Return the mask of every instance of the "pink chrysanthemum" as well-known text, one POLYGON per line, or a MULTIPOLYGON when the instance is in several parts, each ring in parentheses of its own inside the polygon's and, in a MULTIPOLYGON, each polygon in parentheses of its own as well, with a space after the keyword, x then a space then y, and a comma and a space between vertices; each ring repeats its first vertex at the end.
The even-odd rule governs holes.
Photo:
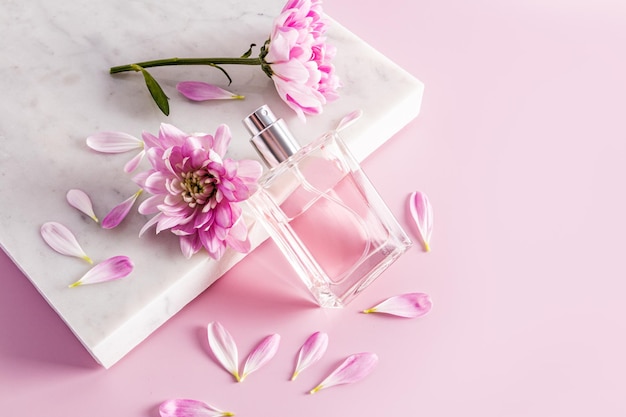
MULTIPOLYGON (((209 65, 222 71, 231 80, 223 65, 260 65, 263 70, 273 81, 280 98, 304 120, 306 115, 315 115, 321 113, 324 104, 338 98, 339 79, 331 62, 335 55, 337 48, 327 43, 326 32, 328 24, 323 15, 322 0, 287 0, 280 15, 274 20, 269 37, 264 43, 257 58, 250 57, 254 43, 244 55, 236 58, 180 58, 160 59, 113 67, 109 70, 112 74, 130 71, 138 71, 143 74, 152 97, 165 115, 169 114, 168 98, 156 81, 145 69, 150 67, 176 65, 209 65)), ((189 81, 180 83, 177 88, 185 96, 191 100, 196 101, 223 99, 239 99, 244 96, 226 91, 216 86, 203 82, 189 81)))
POLYGON ((322 106, 338 97, 337 90, 340 84, 331 61, 335 54, 336 48, 326 42, 327 23, 322 14, 321 0, 289 0, 278 17, 274 21, 267 54, 263 59, 270 66, 272 79, 280 97, 303 119, 307 115, 322 113, 322 106))
POLYGON ((246 226, 238 203, 248 198, 256 190, 256 183, 263 169, 257 161, 249 160, 237 161, 224 157, 231 138, 230 131, 227 125, 220 125, 214 135, 186 134, 172 125, 161 124, 158 137, 146 132, 142 135, 146 148, 146 153, 152 169, 138 174, 133 180, 152 195, 140 205, 139 212, 143 214, 157 214, 143 226, 140 235, 155 223, 157 233, 167 229, 179 236, 182 253, 188 258, 204 247, 211 257, 219 260, 228 246, 240 252, 248 252, 250 248, 246 226))

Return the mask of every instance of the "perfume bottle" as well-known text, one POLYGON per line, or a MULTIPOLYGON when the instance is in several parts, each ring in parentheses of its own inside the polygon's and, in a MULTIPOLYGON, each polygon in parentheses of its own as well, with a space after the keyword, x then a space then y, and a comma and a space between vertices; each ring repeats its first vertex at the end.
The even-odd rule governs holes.
POLYGON ((247 200, 250 209, 262 223, 321 307, 342 307, 363 290, 403 253, 409 248, 412 243, 336 132, 330 132, 302 147, 297 142, 282 119, 277 119, 268 106, 262 106, 242 121, 252 135, 251 142, 269 169, 259 180, 259 190, 247 200))

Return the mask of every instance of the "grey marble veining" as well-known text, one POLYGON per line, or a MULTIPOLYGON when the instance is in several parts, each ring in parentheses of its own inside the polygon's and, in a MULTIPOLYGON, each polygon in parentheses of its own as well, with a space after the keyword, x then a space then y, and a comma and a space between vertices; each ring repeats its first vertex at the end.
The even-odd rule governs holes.
MULTIPOLYGON (((338 49, 335 65, 344 85, 339 100, 326 106, 324 113, 303 123, 279 99, 269 78, 257 67, 227 67, 234 81, 230 87, 221 72, 207 67, 160 68, 151 70, 170 98, 171 115, 165 118, 151 101, 139 74, 108 75, 108 67, 149 59, 173 57, 239 56, 253 43, 262 44, 283 4, 282 0, 210 2, 196 0, 144 1, 127 0, 55 2, 36 0, 27 2, 5 1, 0 5, 0 30, 2 61, 0 72, 0 182, 0 244, 100 364, 108 368, 244 257, 231 251, 218 263, 201 253, 186 261, 180 253, 177 239, 170 233, 137 235, 146 218, 134 212, 117 229, 105 230, 67 204, 65 194, 71 188, 81 188, 91 196, 100 219, 115 205, 135 192, 137 188, 121 168, 133 154, 100 155, 85 147, 85 137, 102 130, 120 130, 139 136, 144 129, 156 133, 161 122, 171 123, 187 132, 213 132, 221 122, 230 125, 234 136, 228 156, 235 158, 257 158, 240 120, 262 104, 269 104, 288 124, 303 144, 332 128, 348 112, 362 108, 365 117, 343 134, 356 156, 362 160, 418 114, 423 85, 334 21, 328 35, 338 49), (59 255, 43 243, 38 230, 45 221, 60 221, 73 231, 84 249, 96 262, 118 254, 130 255, 137 266, 130 277, 116 282, 68 289, 67 285, 79 278, 90 268, 84 261, 59 255), (176 82, 184 80, 205 80, 246 96, 244 101, 190 103, 175 91, 176 82)), ((258 245, 267 235, 250 219, 252 244, 258 245)))

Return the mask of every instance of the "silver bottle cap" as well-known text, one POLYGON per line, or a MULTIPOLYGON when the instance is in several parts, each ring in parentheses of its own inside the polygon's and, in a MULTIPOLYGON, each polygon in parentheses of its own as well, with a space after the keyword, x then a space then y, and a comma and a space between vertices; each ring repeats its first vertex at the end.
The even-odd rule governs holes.
POLYGON ((256 110, 244 119, 243 123, 253 136, 250 140, 253 146, 264 161, 269 167, 273 167, 281 163, 299 150, 300 146, 292 135, 283 119, 277 119, 273 113, 267 105, 263 105, 256 110))

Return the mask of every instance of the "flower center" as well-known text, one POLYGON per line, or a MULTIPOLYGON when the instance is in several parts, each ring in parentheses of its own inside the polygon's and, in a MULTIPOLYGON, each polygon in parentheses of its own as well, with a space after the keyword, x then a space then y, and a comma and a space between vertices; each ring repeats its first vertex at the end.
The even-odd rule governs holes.
POLYGON ((216 180, 214 176, 210 174, 205 170, 198 170, 191 172, 181 173, 183 180, 181 184, 183 190, 181 194, 184 201, 192 208, 194 208, 198 205, 203 205, 208 202, 215 192, 216 188, 215 186, 216 180))

